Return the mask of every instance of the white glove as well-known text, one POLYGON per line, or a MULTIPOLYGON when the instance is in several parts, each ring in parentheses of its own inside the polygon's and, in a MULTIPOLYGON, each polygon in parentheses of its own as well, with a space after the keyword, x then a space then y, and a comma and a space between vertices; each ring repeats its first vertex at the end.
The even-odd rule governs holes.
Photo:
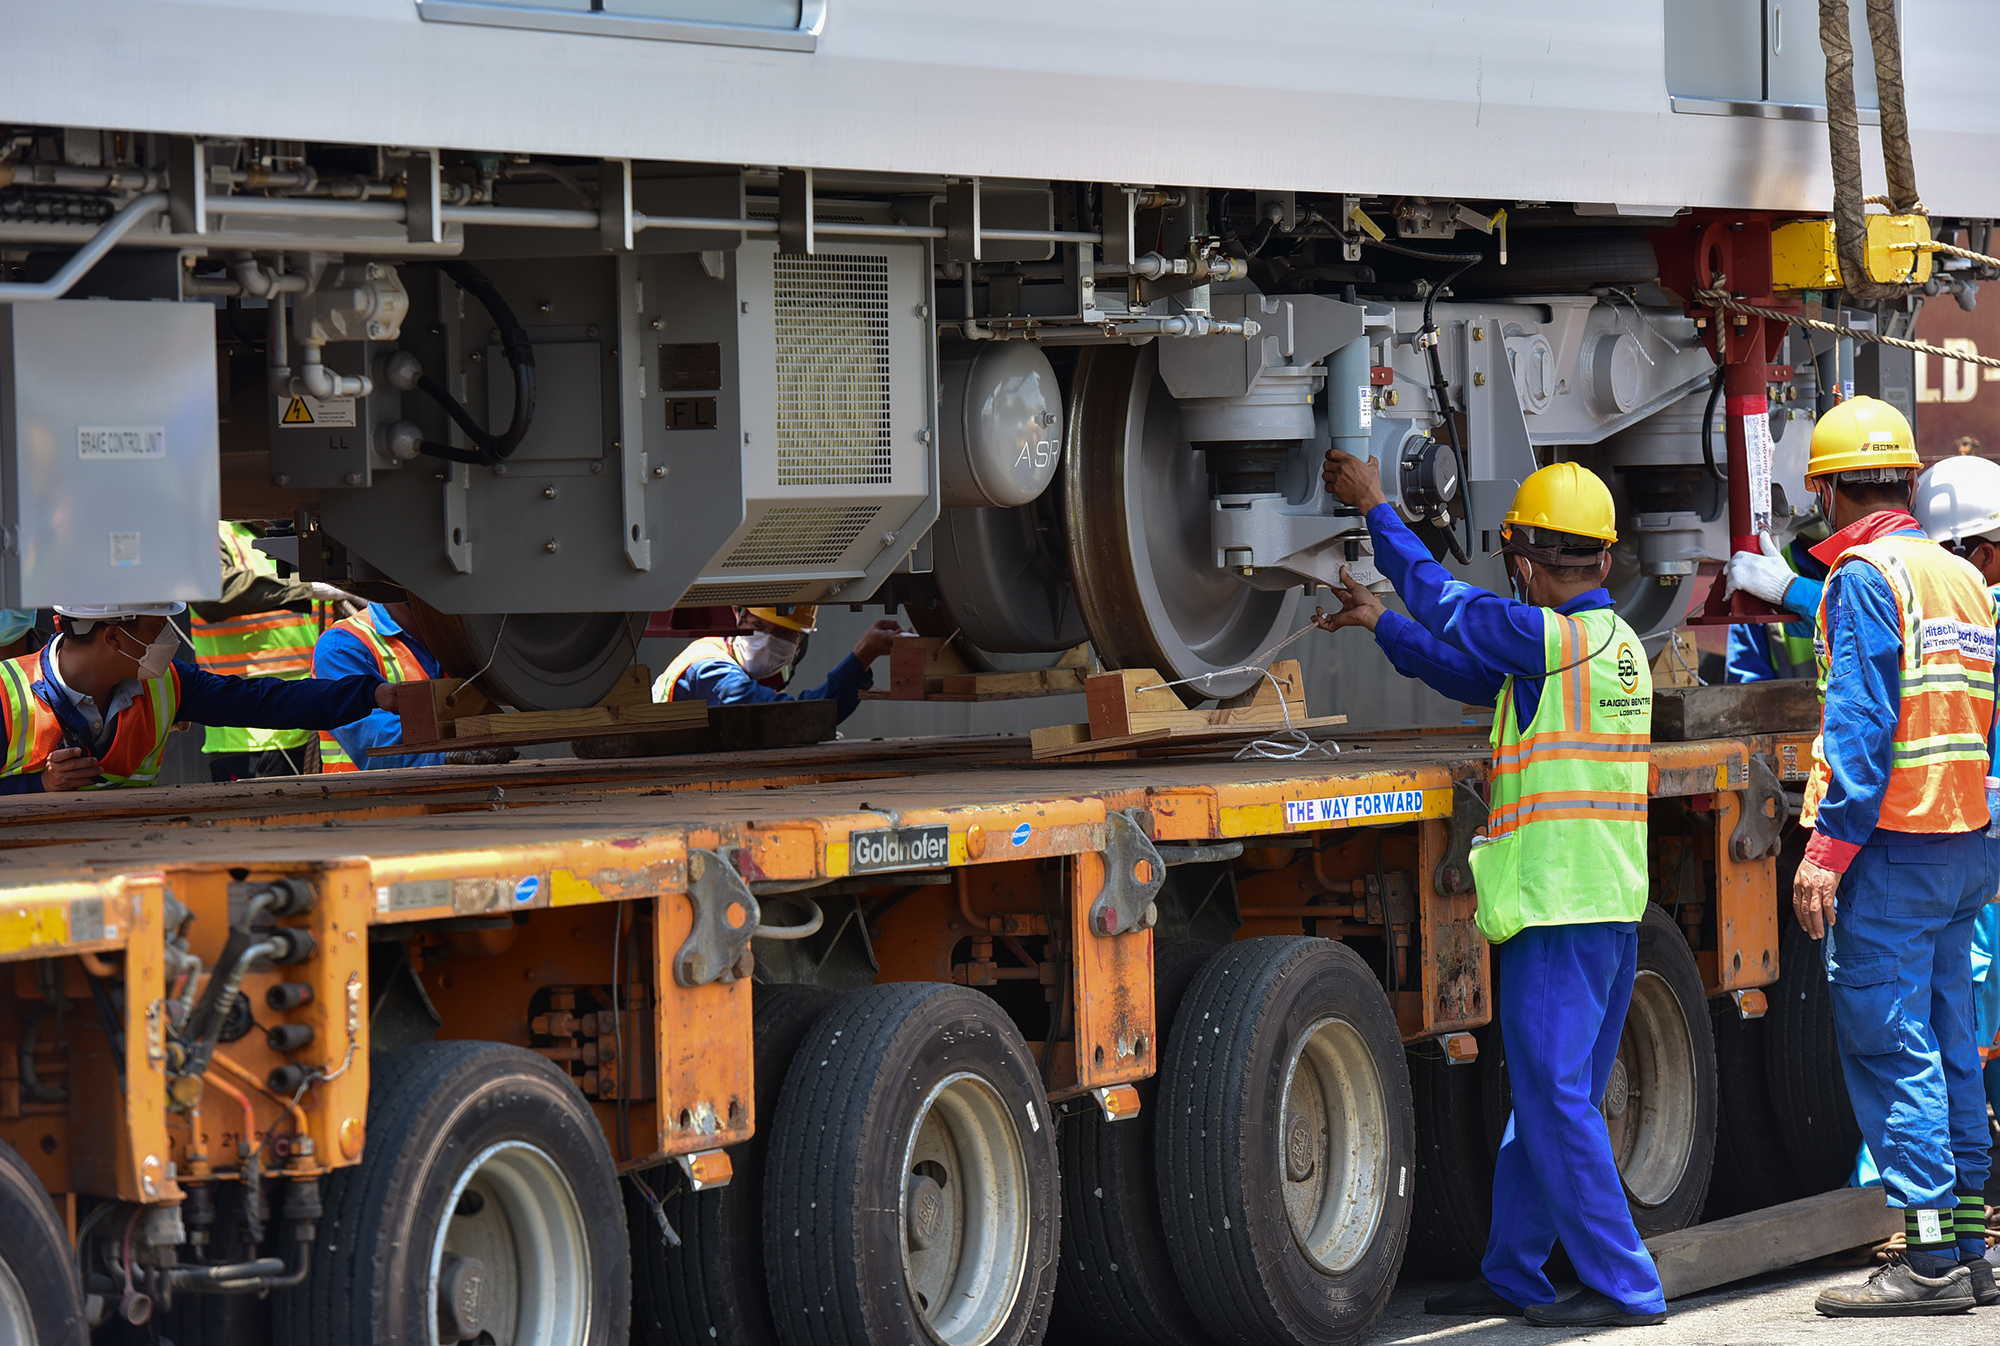
POLYGON ((351 594, 335 586, 320 582, 311 582, 309 586, 313 600, 331 603, 360 603, 361 601, 351 594))
POLYGON ((1785 593, 1797 575, 1785 561, 1769 532, 1759 534, 1761 554, 1744 551, 1735 552, 1725 565, 1725 595, 1742 590, 1775 605, 1781 605, 1785 593))

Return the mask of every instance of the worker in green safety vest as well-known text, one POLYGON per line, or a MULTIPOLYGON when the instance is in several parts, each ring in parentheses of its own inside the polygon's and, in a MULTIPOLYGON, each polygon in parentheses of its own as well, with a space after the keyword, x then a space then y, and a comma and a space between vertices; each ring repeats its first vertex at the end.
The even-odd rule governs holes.
POLYGON ((1495 1167, 1492 1229, 1478 1280, 1425 1302, 1430 1313, 1521 1316, 1544 1326, 1627 1326, 1660 1322, 1665 1313, 1661 1281, 1634 1225, 1600 1105, 1614 1065, 1636 974, 1639 922, 1649 898, 1647 838, 1651 679, 1642 641, 1613 609, 1604 582, 1617 533, 1611 493, 1594 474, 1570 462, 1542 468, 1522 483, 1504 520, 1502 547, 1518 601, 1454 579, 1386 500, 1378 467, 1336 450, 1328 453, 1323 478, 1329 493, 1366 513, 1375 559, 1411 615, 1394 614, 1343 570, 1342 611, 1315 615, 1322 629, 1367 628, 1397 669, 1464 703, 1495 706, 1489 820, 1471 854, 1479 928, 1496 947, 1498 1007, 1515 1107, 1495 1167), (1559 1237, 1585 1289, 1559 1302, 1544 1268, 1559 1237))
MULTIPOLYGON (((223 520, 217 525, 223 584, 219 600, 193 603, 190 636, 199 669, 226 676, 301 679, 311 677, 313 645, 324 628, 358 605, 350 595, 330 585, 283 579, 273 558, 253 546, 264 532, 245 523, 223 520)), ((312 730, 207 726, 202 748, 215 782, 302 774, 314 735, 312 730)))

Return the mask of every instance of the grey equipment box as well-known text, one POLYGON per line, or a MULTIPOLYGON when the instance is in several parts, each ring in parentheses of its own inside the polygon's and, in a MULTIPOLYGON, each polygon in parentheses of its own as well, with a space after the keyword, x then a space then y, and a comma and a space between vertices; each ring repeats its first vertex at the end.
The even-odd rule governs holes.
POLYGON ((213 308, 207 304, 88 300, 0 305, 0 605, 35 609, 59 602, 88 604, 215 599, 220 594, 217 366, 213 308))

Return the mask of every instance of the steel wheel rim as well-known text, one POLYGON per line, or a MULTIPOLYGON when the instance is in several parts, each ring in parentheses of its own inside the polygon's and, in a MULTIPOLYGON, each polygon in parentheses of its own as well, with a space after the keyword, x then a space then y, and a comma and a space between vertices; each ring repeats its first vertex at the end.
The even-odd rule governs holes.
POLYGON ((1664 1205, 1678 1188, 1692 1158, 1696 1139, 1696 1103, 1699 1083, 1692 1039, 1683 1009, 1670 983, 1657 972, 1642 969, 1635 978, 1632 997, 1611 1078, 1601 1104, 1615 1159, 1630 1198, 1648 1209, 1664 1205))
POLYGON ((592 1287, 588 1241, 578 1198, 561 1170, 544 1151, 526 1142, 508 1141, 486 1148, 464 1168, 452 1190, 448 1214, 437 1233, 429 1265, 427 1304, 431 1346, 446 1346, 460 1337, 442 1335, 439 1298, 442 1274, 450 1257, 478 1257, 486 1269, 484 1330, 498 1346, 582 1346, 589 1334, 592 1287), (469 1194, 478 1198, 476 1211, 465 1212, 469 1194))
POLYGON ((924 1100, 906 1138, 897 1207, 904 1280, 919 1319, 932 1339, 946 1346, 981 1346, 999 1333, 1009 1317, 1024 1281, 1030 1236, 1027 1162, 1009 1109, 993 1086, 977 1074, 962 1072, 943 1079, 924 1100), (918 1246, 913 1215, 927 1232, 927 1246, 918 1246), (942 1190, 927 1192, 918 1178, 927 1178, 942 1190))
POLYGON ((1244 664, 1290 632, 1301 596, 1296 588, 1277 592, 1254 589, 1215 567, 1209 541, 1211 507, 1204 459, 1181 435, 1178 407, 1157 374, 1158 352, 1148 348, 1090 347, 1079 358, 1066 434, 1063 474, 1071 569, 1086 625, 1107 667, 1152 667, 1170 679, 1205 677, 1194 689, 1181 689, 1189 699, 1233 696, 1254 686, 1257 672, 1219 673, 1244 664))
POLYGON ((1279 1129, 1279 1186, 1295 1243, 1316 1269, 1332 1275, 1347 1271, 1363 1260, 1386 1212, 1390 1159, 1390 1123, 1380 1074, 1363 1037, 1351 1023, 1330 1016, 1314 1024, 1297 1040, 1288 1060, 1279 1129))
POLYGON ((4 1261, 0 1261, 0 1341, 32 1346, 38 1341, 30 1299, 15 1273, 4 1261))

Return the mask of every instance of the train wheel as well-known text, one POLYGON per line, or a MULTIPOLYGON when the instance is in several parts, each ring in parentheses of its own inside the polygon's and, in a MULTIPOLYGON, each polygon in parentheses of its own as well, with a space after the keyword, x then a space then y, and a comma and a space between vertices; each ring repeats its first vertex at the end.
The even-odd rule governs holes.
MULTIPOLYGON (((1780 1140, 1791 1160, 1803 1196, 1841 1187, 1853 1169, 1861 1137, 1849 1100, 1832 1015, 1831 997, 1823 960, 1823 947, 1787 916, 1780 951, 1781 980, 1773 990, 1766 1019, 1765 1075, 1780 1140)), ((1788 892, 1780 898, 1780 912, 1789 909, 1788 892)))
POLYGON ((39 1179, 12 1147, 0 1141, 0 1341, 28 1346, 81 1346, 87 1335, 82 1292, 75 1262, 64 1227, 39 1179))
POLYGON ((912 983, 869 987, 849 994, 816 1021, 792 1062, 773 1118, 766 1167, 764 1239, 769 1293, 779 1338, 789 1346, 886 1346, 928 1342, 943 1346, 1013 1346, 1041 1339, 1055 1282, 1059 1224, 1054 1125, 1036 1066, 1017 1028, 988 996, 957 987, 912 983))
POLYGON ((1601 1106, 1635 1221, 1642 1237, 1681 1229, 1697 1221, 1705 1200, 1714 1159, 1717 1085, 1716 1052, 1700 970, 1681 930, 1664 908, 1649 902, 1640 926, 1636 977, 1617 1058, 1601 1106))
MULTIPOLYGON (((1065 1240, 1049 1339, 1101 1346, 1204 1346, 1208 1339, 1195 1322, 1167 1250, 1160 1212, 1155 1156, 1159 1124, 1158 1075, 1138 1085, 1142 1106, 1137 1118, 1111 1123, 1094 1107, 1062 1121, 1060 1140, 1065 1240)), ((1220 946, 1190 940, 1156 943, 1156 1019, 1171 1052, 1177 1008, 1198 971, 1220 946)))
POLYGON ((1320 939, 1281 937, 1241 941, 1205 964, 1182 1004, 1162 1072, 1157 1164, 1168 1246, 1195 1315, 1218 1339, 1246 1343, 1346 1343, 1360 1341, 1384 1309, 1401 1262, 1410 1214, 1414 1145, 1412 1100, 1400 1035, 1387 997, 1362 958, 1340 944, 1320 939))
MULTIPOLYGON (((627 1204, 633 1251, 633 1335, 644 1346, 710 1346, 719 1341, 741 1346, 771 1346, 776 1340, 766 1286, 762 1235, 764 1168, 769 1123, 791 1061, 815 1020, 841 997, 837 991, 801 985, 763 984, 755 985, 753 1021, 756 1135, 730 1150, 735 1175, 729 1185, 694 1194, 682 1187, 663 1200, 662 1208, 681 1243, 671 1247, 648 1199, 628 1189, 627 1204)), ((677 1168, 659 1172, 678 1177, 677 1168)))
POLYGON ((594 705, 611 690, 632 663, 651 614, 643 613, 568 613, 444 614, 412 597, 408 603, 414 630, 451 676, 468 677, 479 674, 479 686, 496 699, 523 710, 572 709, 594 705))
POLYGON ((373 1071, 366 1150, 361 1163, 331 1176, 310 1278, 280 1308, 281 1338, 304 1346, 356 1342, 477 1342, 508 1346, 625 1346, 630 1306, 628 1241, 615 1170, 601 1127, 571 1081, 546 1059, 514 1046, 472 1041, 448 1041, 412 1047, 385 1057, 373 1071))

